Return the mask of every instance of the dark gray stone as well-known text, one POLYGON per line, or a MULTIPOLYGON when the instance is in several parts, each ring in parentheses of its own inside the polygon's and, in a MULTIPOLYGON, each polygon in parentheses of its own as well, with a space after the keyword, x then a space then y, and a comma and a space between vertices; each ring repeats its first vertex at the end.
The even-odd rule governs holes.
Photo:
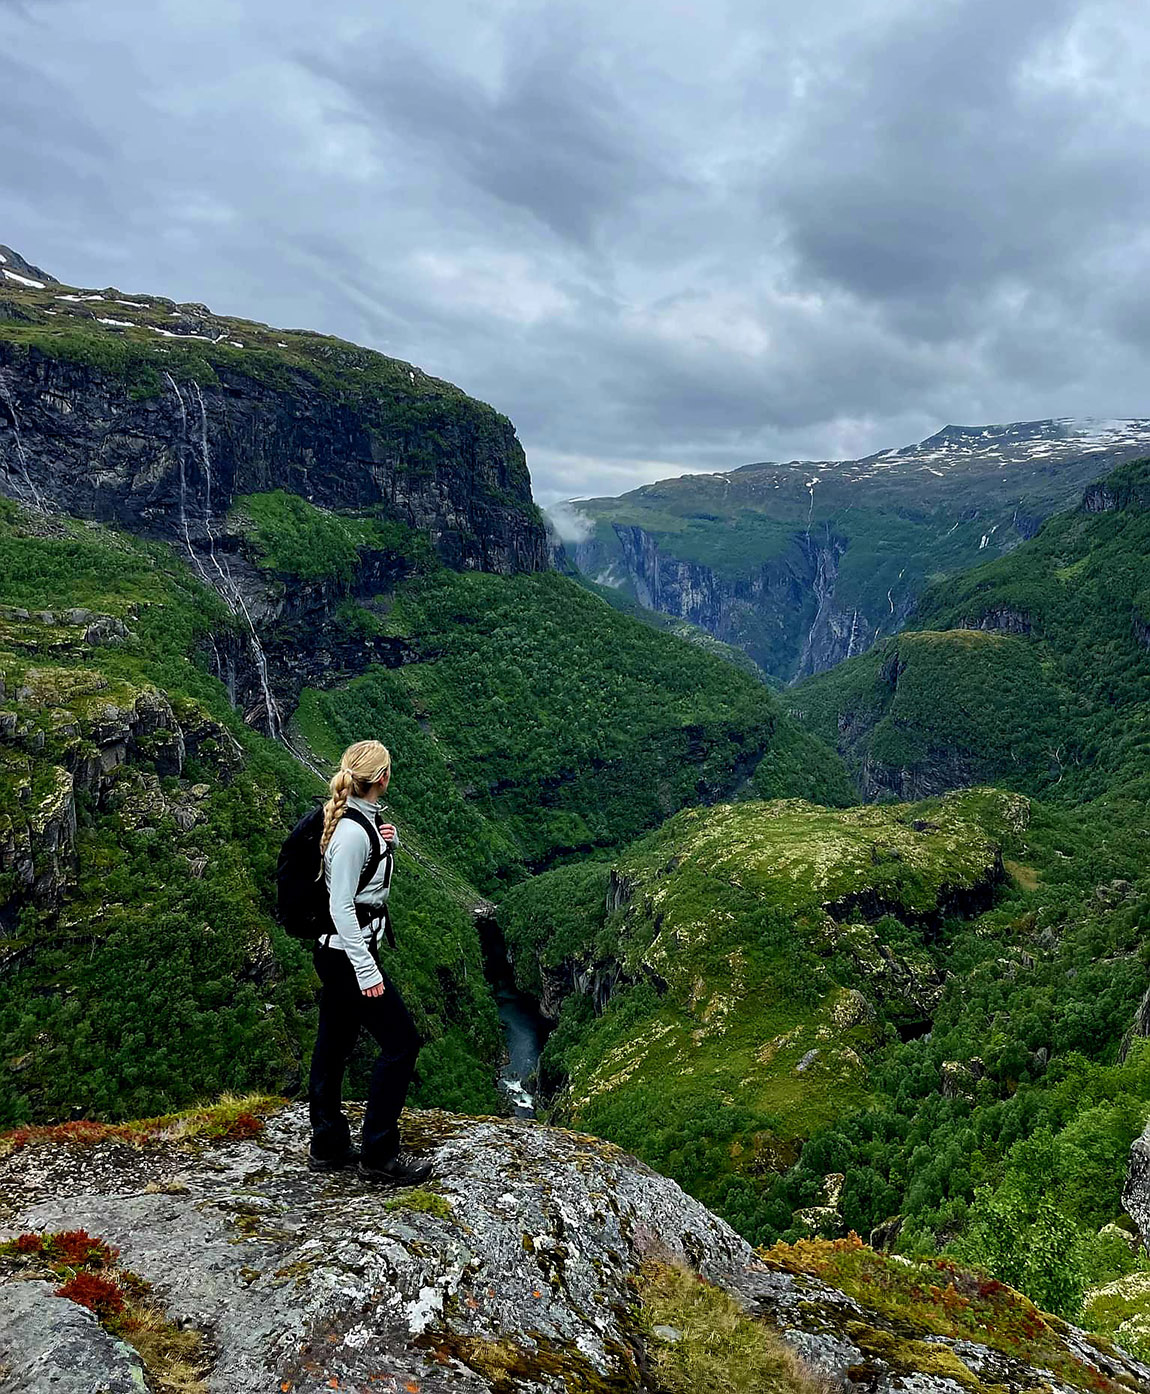
POLYGON ((91 1312, 66 1298, 55 1296, 52 1288, 41 1281, 17 1281, 0 1286, 0 1394, 146 1394, 148 1387, 140 1358, 133 1349, 105 1332, 91 1312))

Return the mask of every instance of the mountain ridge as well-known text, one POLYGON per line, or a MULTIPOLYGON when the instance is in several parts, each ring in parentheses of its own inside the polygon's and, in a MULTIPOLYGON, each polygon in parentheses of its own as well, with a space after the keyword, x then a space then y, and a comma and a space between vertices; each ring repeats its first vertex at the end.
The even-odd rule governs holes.
POLYGON ((926 586, 985 557, 1003 554, 1034 535, 1044 518, 1074 504, 1087 484, 1150 448, 1150 419, 1097 421, 1064 418, 984 427, 947 426, 922 442, 852 460, 749 464, 724 474, 686 475, 646 485, 617 498, 573 500, 553 512, 575 567, 596 581, 618 587, 646 607, 688 620, 725 642, 743 649, 774 678, 794 682, 853 656, 902 628, 926 586))
MULTIPOLYGON (((411 364, 311 331, 277 329, 157 296, 71 288, 1 266, 0 300, 0 492, 28 503, 132 527, 184 544, 195 566, 207 561, 234 497, 280 487, 327 508, 379 508, 387 518, 425 532, 444 562, 462 568, 514 571, 547 568, 543 523, 532 499, 526 459, 511 422, 503 414, 411 364)), ((11 264, 37 269, 12 252, 11 264)))

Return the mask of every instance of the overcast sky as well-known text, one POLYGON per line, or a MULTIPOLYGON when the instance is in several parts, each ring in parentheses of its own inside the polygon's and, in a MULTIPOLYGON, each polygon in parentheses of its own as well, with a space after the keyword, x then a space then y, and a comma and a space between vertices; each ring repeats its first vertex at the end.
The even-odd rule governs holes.
POLYGON ((657 477, 772 458, 851 456, 917 439, 949 421, 967 424, 1057 415, 1150 416, 1150 25, 1140 0, 383 0, 0 0, 0 238, 64 281, 163 294, 285 326, 331 331, 409 360, 493 403, 517 422, 540 500, 620 491, 657 477))

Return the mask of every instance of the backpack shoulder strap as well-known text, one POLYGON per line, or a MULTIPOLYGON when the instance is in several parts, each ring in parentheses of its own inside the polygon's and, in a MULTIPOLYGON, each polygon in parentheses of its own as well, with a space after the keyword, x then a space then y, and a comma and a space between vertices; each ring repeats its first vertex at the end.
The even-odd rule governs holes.
POLYGON ((370 883, 377 871, 383 856, 382 840, 376 825, 358 809, 349 806, 345 809, 344 816, 365 829, 368 834, 370 850, 359 879, 357 893, 370 883))

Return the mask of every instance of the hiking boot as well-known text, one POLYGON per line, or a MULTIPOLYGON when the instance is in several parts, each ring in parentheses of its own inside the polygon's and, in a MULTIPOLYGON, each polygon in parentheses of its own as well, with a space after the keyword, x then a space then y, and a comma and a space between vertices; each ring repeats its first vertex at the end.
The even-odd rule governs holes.
POLYGON ((361 1159, 357 1170, 362 1179, 376 1183, 410 1187, 419 1185, 431 1175, 432 1164, 407 1151, 401 1151, 385 1162, 375 1165, 366 1163, 361 1159))
POLYGON ((325 1172, 345 1169, 356 1165, 360 1160, 360 1150, 354 1146, 349 1146, 346 1152, 334 1158, 325 1158, 317 1156, 309 1150, 307 1166, 309 1170, 316 1172, 325 1172))

